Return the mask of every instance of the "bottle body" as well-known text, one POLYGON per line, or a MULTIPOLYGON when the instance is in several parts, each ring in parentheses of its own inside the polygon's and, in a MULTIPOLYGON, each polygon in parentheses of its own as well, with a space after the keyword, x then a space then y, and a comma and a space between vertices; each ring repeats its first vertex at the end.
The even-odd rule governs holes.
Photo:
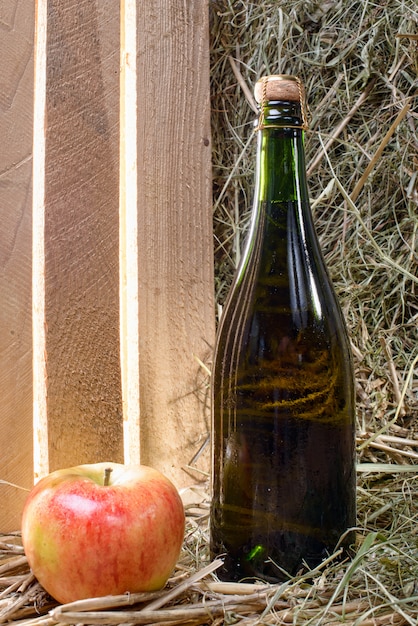
MULTIPOLYGON (((219 575, 226 580, 239 580, 246 577, 275 581, 294 575, 304 563, 313 568, 336 547, 342 534, 355 525, 354 404, 354 389, 351 357, 345 325, 321 254, 310 211, 306 182, 302 130, 288 126, 290 118, 297 124, 300 117, 296 103, 269 103, 265 116, 265 128, 259 131, 257 175, 253 215, 248 243, 222 316, 217 338, 212 375, 212 476, 211 553, 224 557, 224 566, 219 575)), ((342 545, 348 545, 354 537, 348 532, 342 545)))

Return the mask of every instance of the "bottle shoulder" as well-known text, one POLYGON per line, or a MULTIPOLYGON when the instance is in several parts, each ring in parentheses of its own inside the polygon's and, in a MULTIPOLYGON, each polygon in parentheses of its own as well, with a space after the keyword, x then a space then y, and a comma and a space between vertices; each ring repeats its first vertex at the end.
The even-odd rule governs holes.
POLYGON ((270 206, 269 214, 262 217, 250 235, 231 289, 226 307, 236 307, 240 300, 244 300, 248 311, 270 311, 286 309, 295 314, 305 312, 312 315, 317 322, 326 317, 339 316, 339 305, 311 219, 302 221, 296 212, 273 212, 270 206))
POLYGON ((286 236, 270 238, 264 233, 259 242, 256 235, 243 256, 240 269, 237 273, 224 308, 218 332, 220 343, 227 352, 226 344, 235 342, 238 334, 241 347, 255 353, 274 356, 277 351, 300 354, 304 351, 311 354, 323 351, 337 351, 349 354, 348 335, 340 306, 316 237, 303 237, 299 229, 295 229, 291 235, 286 230, 286 236))

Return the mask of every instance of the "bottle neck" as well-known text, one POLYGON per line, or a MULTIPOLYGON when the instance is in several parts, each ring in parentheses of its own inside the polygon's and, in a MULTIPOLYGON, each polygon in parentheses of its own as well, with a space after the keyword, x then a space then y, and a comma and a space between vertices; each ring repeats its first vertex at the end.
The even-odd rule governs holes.
POLYGON ((255 202, 272 203, 292 201, 300 205, 308 202, 308 193, 307 189, 304 142, 303 120, 300 104, 295 102, 269 102, 264 104, 261 112, 258 130, 257 165, 255 202))

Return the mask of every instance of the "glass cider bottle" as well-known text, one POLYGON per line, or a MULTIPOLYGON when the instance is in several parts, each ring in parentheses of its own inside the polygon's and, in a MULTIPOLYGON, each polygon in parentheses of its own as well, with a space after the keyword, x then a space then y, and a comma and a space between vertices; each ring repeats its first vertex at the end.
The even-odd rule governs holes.
POLYGON ((267 76, 256 84, 255 95, 260 107, 255 195, 249 237, 220 321, 217 338, 212 375, 212 499, 210 528, 212 556, 224 556, 224 567, 217 571, 223 580, 238 580, 249 577, 275 582, 295 574, 306 566, 315 567, 340 544, 344 549, 353 543, 356 518, 355 489, 355 421, 354 386, 351 353, 343 317, 322 257, 310 209, 305 171, 304 132, 306 121, 303 87, 296 76, 267 76))

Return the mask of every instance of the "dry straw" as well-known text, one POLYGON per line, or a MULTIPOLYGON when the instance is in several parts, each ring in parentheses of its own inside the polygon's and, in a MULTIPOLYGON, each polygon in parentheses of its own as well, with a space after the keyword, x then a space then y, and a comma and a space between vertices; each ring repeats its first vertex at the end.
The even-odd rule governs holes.
POLYGON ((333 565, 317 579, 304 606, 314 613, 312 618, 291 617, 290 623, 313 624, 417 624, 418 606, 417 462, 418 458, 418 260, 417 99, 418 54, 417 49, 418 13, 414 2, 347 2, 340 0, 296 2, 235 2, 219 1, 212 3, 212 85, 217 299, 222 306, 241 251, 250 213, 254 167, 253 121, 256 113, 250 89, 263 74, 289 73, 298 75, 305 85, 310 113, 310 129, 306 134, 307 168, 311 202, 322 248, 348 323, 356 367, 358 422, 358 558, 346 566, 333 565), (367 606, 357 607, 361 616, 331 616, 340 595, 347 602, 366 602, 367 606), (336 586, 328 607, 315 610, 314 601, 320 585, 332 590, 332 575, 336 586), (380 616, 392 608, 393 616, 380 616))
POLYGON ((306 86, 311 126, 306 135, 308 179, 314 215, 324 254, 347 320, 356 364, 358 423, 358 542, 356 555, 351 562, 338 563, 334 554, 308 577, 304 573, 278 586, 218 583, 215 563, 209 563, 207 534, 208 500, 187 509, 187 532, 182 556, 166 589, 154 594, 108 598, 57 607, 29 573, 18 535, 3 537, 0 546, 0 623, 37 624, 160 624, 169 625, 226 624, 290 624, 308 626, 356 626, 417 625, 418 616, 418 383, 417 160, 416 111, 418 14, 414 0, 359 1, 333 0, 265 0, 258 2, 210 0, 215 251, 217 303, 222 306, 240 255, 251 208, 254 167, 254 123, 256 107, 252 94, 254 84, 263 74, 284 73, 297 74, 306 86))

